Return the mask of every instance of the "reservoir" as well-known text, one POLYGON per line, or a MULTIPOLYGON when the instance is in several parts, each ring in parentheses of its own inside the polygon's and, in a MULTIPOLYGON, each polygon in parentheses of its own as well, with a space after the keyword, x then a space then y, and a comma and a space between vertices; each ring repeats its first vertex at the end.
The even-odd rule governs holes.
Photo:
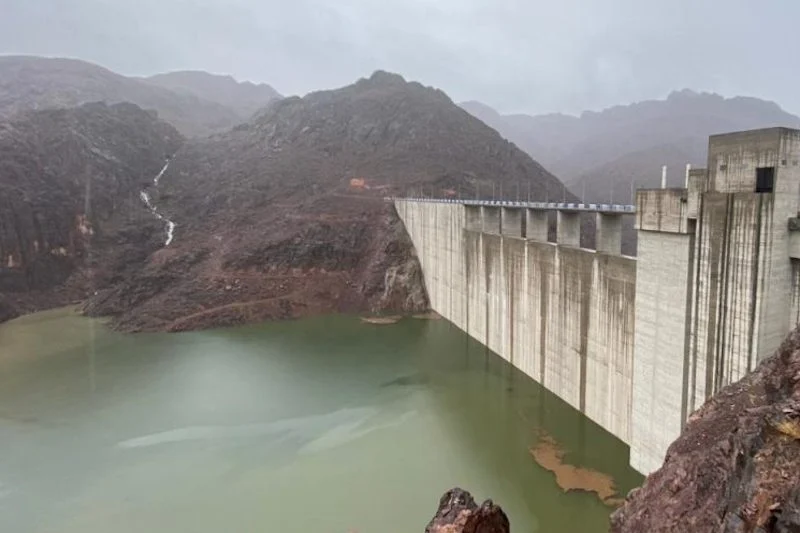
POLYGON ((628 465, 628 447, 446 321, 407 317, 394 324, 378 325, 341 315, 208 331, 171 334, 120 334, 68 308, 34 314, 0 325, 0 531, 22 533, 243 532, 422 533, 444 491, 457 485, 471 492, 478 502, 490 497, 507 512, 513 532, 605 532, 614 497, 602 501, 591 485, 611 480, 620 498, 642 480, 628 465), (588 490, 563 490, 564 480, 590 484, 588 490), (548 462, 535 452, 543 441, 550 447, 548 462), (553 454, 562 465, 553 472, 553 454))

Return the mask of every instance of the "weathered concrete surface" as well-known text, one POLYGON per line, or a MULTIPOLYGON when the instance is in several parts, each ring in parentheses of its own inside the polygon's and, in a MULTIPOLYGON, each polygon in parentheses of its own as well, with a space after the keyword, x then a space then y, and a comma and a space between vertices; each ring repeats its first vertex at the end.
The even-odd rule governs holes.
POLYGON ((637 210, 635 227, 639 230, 660 231, 679 233, 686 233, 688 229, 687 221, 688 207, 688 197, 686 189, 646 189, 636 191, 637 210))
POLYGON ((548 242, 548 231, 549 227, 547 211, 534 209, 526 209, 526 239, 533 240, 540 242, 548 242))
POLYGON ((519 238, 524 237, 525 233, 525 210, 521 208, 515 208, 503 207, 501 215, 501 231, 503 235, 505 235, 519 238))
POLYGON ((483 223, 483 231, 487 233, 496 234, 501 234, 501 207, 494 207, 484 206, 481 207, 483 223))
POLYGON ((579 212, 571 212, 559 210, 557 213, 557 240, 558 244, 567 246, 580 247, 580 229, 581 225, 579 212))
POLYGON ((622 224, 623 215, 601 213, 597 213, 596 228, 597 233, 596 242, 596 249, 598 252, 615 255, 622 255, 622 224))
POLYGON ((630 436, 636 261, 631 258, 596 253, 589 250, 472 231, 465 228, 465 208, 457 204, 423 203, 396 201, 396 207, 417 249, 433 309, 625 442, 629 442, 630 436))
POLYGON ((635 344, 636 361, 634 367, 632 391, 632 410, 631 465, 640 472, 651 472, 660 466, 668 446, 680 432, 683 422, 681 414, 684 396, 684 363, 687 340, 687 318, 690 304, 688 291, 691 263, 692 243, 690 235, 664 232, 639 231, 636 281, 635 344))
POLYGON ((688 178, 687 216, 690 218, 697 218, 702 194, 706 192, 708 181, 708 173, 706 168, 698 168, 690 170, 688 178))
POLYGON ((678 436, 689 415, 723 387, 742 378, 775 349, 800 318, 800 269, 793 258, 800 242, 793 236, 792 220, 797 217, 800 199, 800 131, 775 128, 710 137, 708 167, 689 174, 689 190, 637 191, 637 226, 639 233, 636 298, 636 360, 633 388, 634 407, 631 458, 632 465, 643 473, 659 467, 670 442, 678 436), (757 174, 765 168, 774 173, 773 189, 762 184, 757 191, 757 174))

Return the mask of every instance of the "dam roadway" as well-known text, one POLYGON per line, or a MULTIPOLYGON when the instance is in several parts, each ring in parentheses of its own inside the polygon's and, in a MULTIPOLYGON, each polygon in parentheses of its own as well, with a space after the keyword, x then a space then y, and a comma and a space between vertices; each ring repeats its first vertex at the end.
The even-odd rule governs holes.
POLYGON ((645 475, 662 466, 669 444, 678 437, 688 416, 722 387, 743 377, 774 350, 800 319, 800 132, 782 127, 712 136, 709 141, 708 168, 688 171, 685 188, 637 190, 636 205, 417 199, 391 199, 414 244, 422 269, 432 309, 630 446, 630 465, 645 475), (622 218, 633 215, 638 239, 638 258, 622 255, 622 218), (595 216, 596 250, 580 248, 581 220, 595 216), (547 240, 555 222, 555 243, 547 240))

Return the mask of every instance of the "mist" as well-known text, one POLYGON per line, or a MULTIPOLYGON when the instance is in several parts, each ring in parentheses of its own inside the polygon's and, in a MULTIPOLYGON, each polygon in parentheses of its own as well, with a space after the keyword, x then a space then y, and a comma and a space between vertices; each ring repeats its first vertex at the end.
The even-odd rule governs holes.
POLYGON ((645 99, 662 98, 673 90, 686 87, 730 96, 748 95, 777 101, 790 112, 800 113, 800 95, 796 90, 800 76, 792 61, 798 41, 794 25, 800 14, 800 4, 778 0, 755 3, 745 0, 721 2, 685 0, 639 2, 634 0, 535 2, 516 0, 349 0, 337 2, 298 0, 291 2, 248 0, 145 0, 124 3, 107 0, 33 0, 19 3, 5 0, 0 21, 0 53, 73 57, 92 61, 126 75, 146 75, 173 70, 194 69, 233 75, 236 79, 268 82, 285 95, 345 85, 380 68, 441 88, 457 100, 480 100, 504 112, 546 113, 551 112, 577 113, 645 99))

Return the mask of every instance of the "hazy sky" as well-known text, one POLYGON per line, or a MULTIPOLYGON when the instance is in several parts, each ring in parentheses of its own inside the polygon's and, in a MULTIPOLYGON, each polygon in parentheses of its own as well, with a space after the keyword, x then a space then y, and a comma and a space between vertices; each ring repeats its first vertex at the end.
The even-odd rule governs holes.
POLYGON ((341 86, 381 68, 444 89, 455 101, 477 99, 506 112, 576 112, 644 99, 665 97, 672 89, 688 88, 713 91, 729 96, 741 94, 775 100, 789 111, 800 114, 800 2, 794 0, 434 0, 75 0, 0 0, 0 53, 21 53, 75 57, 92 61, 124 74, 141 75, 177 69, 200 69, 268 83, 284 94, 302 94, 311 90, 341 86))

